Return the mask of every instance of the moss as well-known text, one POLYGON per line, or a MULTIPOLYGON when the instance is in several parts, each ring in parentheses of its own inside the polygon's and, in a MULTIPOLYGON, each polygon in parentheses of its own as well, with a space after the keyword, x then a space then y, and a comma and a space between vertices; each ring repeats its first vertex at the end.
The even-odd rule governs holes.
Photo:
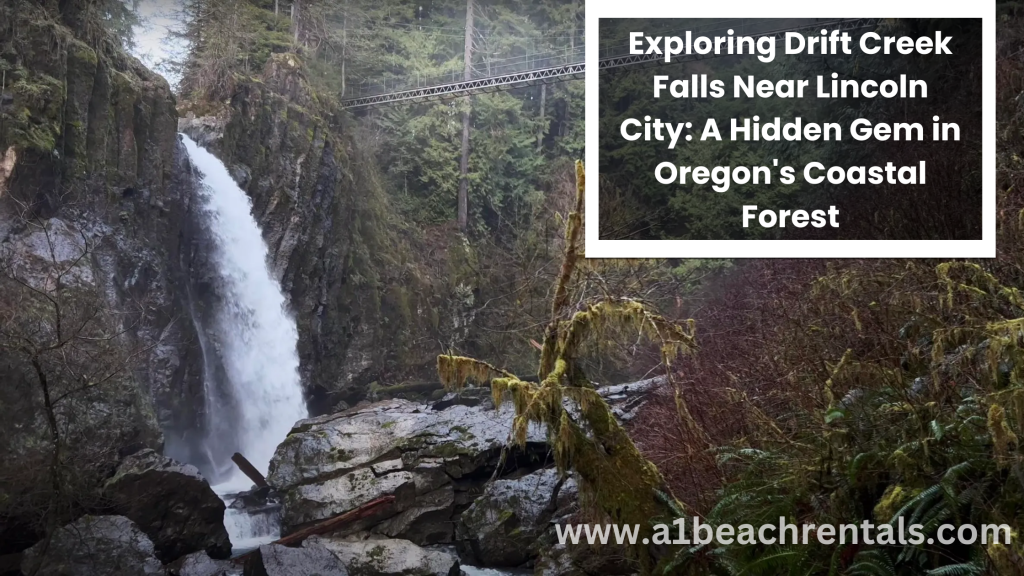
POLYGON ((55 78, 41 74, 30 74, 23 69, 13 76, 20 78, 8 87, 13 99, 10 108, 13 112, 0 115, 3 120, 6 143, 20 149, 29 149, 47 153, 54 150, 62 131, 61 122, 63 102, 63 83, 55 78))
POLYGON ((375 546, 368 551, 367 556, 369 558, 372 560, 378 560, 382 559, 386 557, 386 549, 382 546, 375 546))
POLYGON ((66 102, 64 108, 64 121, 62 151, 65 157, 66 173, 74 177, 84 177, 87 173, 91 155, 98 151, 89 150, 87 128, 98 66, 98 57, 96 52, 82 42, 74 41, 69 45, 67 63, 66 102))
POLYGON ((344 463, 352 460, 354 456, 349 452, 337 447, 335 447, 330 450, 329 454, 332 459, 336 462, 344 463))
POLYGON ((470 454, 470 451, 456 443, 451 442, 447 443, 443 443, 435 446, 428 451, 432 454, 444 458, 455 458, 462 455, 466 455, 470 454))
POLYGON ((1019 532, 1016 530, 1011 530, 1011 545, 1006 545, 1000 542, 992 542, 988 544, 986 551, 993 564, 996 569, 996 573, 1009 575, 1016 574, 1021 574, 1024 569, 1024 546, 1020 545, 1019 532))
POLYGON ((883 495, 873 510, 875 520, 879 523, 886 523, 890 521, 898 510, 908 501, 921 492, 921 489, 909 489, 899 485, 890 485, 885 491, 883 495))
POLYGON ((987 425, 992 441, 995 458, 1000 468, 1007 466, 1012 459, 1011 454, 1016 451, 1018 444, 1018 439, 1006 420, 1006 410, 998 404, 991 404, 988 414, 987 425))

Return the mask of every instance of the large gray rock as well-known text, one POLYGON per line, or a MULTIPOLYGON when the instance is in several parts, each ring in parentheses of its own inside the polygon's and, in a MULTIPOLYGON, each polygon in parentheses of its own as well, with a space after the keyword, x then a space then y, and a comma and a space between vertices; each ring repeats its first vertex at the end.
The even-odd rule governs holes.
POLYGON ((460 515, 457 530, 457 539, 461 555, 474 559, 479 566, 515 567, 523 564, 538 556, 541 543, 537 541, 549 528, 551 519, 563 514, 576 499, 576 486, 571 478, 559 484, 557 470, 545 469, 516 479, 497 480, 487 485, 482 495, 460 515))
POLYGON ((243 576, 348 576, 349 572, 344 567, 342 562, 334 555, 322 547, 298 548, 293 548, 275 544, 267 544, 260 547, 246 562, 243 576))
POLYGON ((144 450, 126 458, 106 485, 105 494, 111 501, 116 512, 130 519, 153 540, 158 558, 167 563, 192 552, 205 551, 211 558, 229 558, 231 551, 231 544, 224 526, 225 505, 194 466, 178 463, 151 450, 144 450))
MULTIPOLYGON (((458 405, 435 411, 426 406, 402 400, 391 400, 333 415, 299 422, 278 449, 270 465, 269 482, 283 493, 283 529, 287 532, 305 524, 328 518, 385 495, 394 494, 397 499, 388 514, 402 516, 380 528, 386 535, 413 539, 420 544, 450 541, 452 536, 451 514, 459 496, 451 488, 455 482, 469 475, 488 477, 502 448, 508 441, 513 411, 510 406, 500 410, 458 405), (421 525, 430 518, 437 530, 421 525)), ((531 426, 527 446, 544 454, 546 445, 542 429, 531 426)))
POLYGON ((26 551, 21 570, 26 574, 30 574, 39 567, 36 576, 163 576, 167 573, 155 556, 153 543, 130 519, 120 516, 85 516, 56 532, 49 543, 42 541, 26 551))
POLYGON ((206 552, 195 552, 179 559, 166 567, 171 576, 242 576, 243 572, 241 567, 229 560, 217 560, 210 558, 206 552))
POLYGON ((314 537, 304 542, 304 547, 311 549, 321 549, 329 551, 346 566, 349 574, 361 576, 458 576, 460 572, 458 557, 443 551, 423 548, 406 540, 394 539, 346 540, 339 539, 314 537))

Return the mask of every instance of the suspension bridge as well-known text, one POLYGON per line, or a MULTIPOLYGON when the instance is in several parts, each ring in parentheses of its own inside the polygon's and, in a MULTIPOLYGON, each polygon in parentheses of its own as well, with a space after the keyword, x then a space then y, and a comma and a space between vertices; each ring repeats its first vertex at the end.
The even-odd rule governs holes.
MULTIPOLYGON (((356 85, 351 93, 342 98, 343 108, 363 108, 401 102, 439 100, 583 78, 585 73, 585 46, 580 43, 561 50, 533 53, 488 63, 483 71, 474 69, 477 75, 467 80, 462 77, 464 73, 454 71, 446 77, 409 77, 373 84, 356 85)), ((695 34, 708 34, 733 29, 736 34, 750 36, 756 39, 764 37, 781 40, 787 32, 810 32, 824 28, 846 31, 876 27, 882 19, 878 18, 820 20, 783 29, 745 34, 744 29, 763 24, 755 21, 737 21, 732 19, 723 27, 722 21, 716 23, 720 28, 694 30, 695 34)), ((617 69, 656 66, 664 63, 664 56, 659 54, 631 54, 628 45, 611 45, 599 47, 598 72, 617 69)), ((673 58, 673 64, 710 59, 722 56, 712 53, 702 55, 694 53, 673 58)))

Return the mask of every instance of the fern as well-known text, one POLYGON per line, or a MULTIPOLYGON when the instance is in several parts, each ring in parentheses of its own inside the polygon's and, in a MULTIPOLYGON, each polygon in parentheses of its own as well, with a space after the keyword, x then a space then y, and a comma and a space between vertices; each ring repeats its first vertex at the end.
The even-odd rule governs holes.
POLYGON ((985 570, 983 566, 976 562, 964 563, 949 565, 927 571, 925 574, 928 576, 979 576, 984 574, 985 570))
POLYGON ((875 549, 858 553, 855 557, 854 562, 847 571, 848 576, 896 576, 896 569, 892 561, 884 551, 875 549))

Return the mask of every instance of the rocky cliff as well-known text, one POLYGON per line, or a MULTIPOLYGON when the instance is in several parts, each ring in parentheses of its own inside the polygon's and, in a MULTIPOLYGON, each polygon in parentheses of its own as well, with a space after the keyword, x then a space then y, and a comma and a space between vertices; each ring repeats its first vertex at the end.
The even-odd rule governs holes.
POLYGON ((94 3, 18 0, 0 5, 0 279, 3 283, 4 326, 0 330, 0 400, 7 423, 0 430, 0 458, 18 463, 0 478, 0 542, 15 549, 31 541, 38 528, 39 507, 52 497, 45 479, 47 467, 67 467, 68 515, 94 504, 93 490, 124 456, 145 447, 162 449, 162 429, 187 428, 192 406, 181 405, 201 387, 202 364, 188 307, 192 233, 190 172, 176 136, 176 101, 166 81, 126 54, 98 23, 94 3), (61 449, 50 457, 55 442, 61 449))
MULTIPOLYGON (((149 448, 205 468, 201 438, 211 415, 202 401, 205 373, 217 370, 217 346, 204 346, 206 319, 218 296, 209 273, 207 239, 195 208, 195 175, 179 140, 177 102, 167 82, 127 54, 104 27, 100 4, 94 1, 14 0, 0 4, 0 285, 0 401, 8 424, 0 428, 0 458, 17 464, 0 473, 0 555, 25 549, 49 531, 86 513, 106 513, 109 506, 102 488, 127 456, 149 448), (60 514, 41 513, 59 499, 60 514)), ((430 375, 438 342, 455 343, 472 297, 453 295, 449 272, 460 263, 446 254, 427 267, 412 234, 391 215, 372 159, 362 155, 346 114, 311 88, 296 55, 273 55, 259 78, 241 79, 215 119, 186 120, 181 127, 218 154, 247 191, 298 324, 302 377, 314 415, 363 399, 374 381, 395 382, 412 375, 430 375)))

